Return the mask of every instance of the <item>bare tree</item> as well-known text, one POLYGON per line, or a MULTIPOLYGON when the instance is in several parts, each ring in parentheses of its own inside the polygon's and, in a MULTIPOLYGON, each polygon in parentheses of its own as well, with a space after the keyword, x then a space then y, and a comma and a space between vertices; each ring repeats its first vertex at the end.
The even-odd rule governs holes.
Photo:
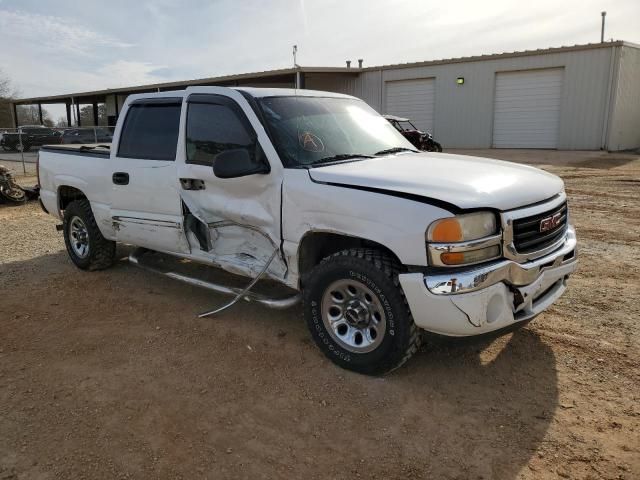
POLYGON ((1 69, 0 71, 0 127, 9 127, 12 123, 12 114, 9 100, 17 95, 8 76, 7 77, 1 69))
POLYGON ((90 126, 107 125, 106 105, 103 103, 98 103, 98 125, 94 125, 93 109, 93 105, 86 105, 80 108, 80 118, 82 126, 90 126))
MULTIPOLYGON (((35 105, 18 105, 17 108, 18 121, 19 125, 39 125, 40 121, 39 108, 35 105)), ((42 111, 42 124, 49 126, 55 125, 48 111, 44 109, 42 111)))

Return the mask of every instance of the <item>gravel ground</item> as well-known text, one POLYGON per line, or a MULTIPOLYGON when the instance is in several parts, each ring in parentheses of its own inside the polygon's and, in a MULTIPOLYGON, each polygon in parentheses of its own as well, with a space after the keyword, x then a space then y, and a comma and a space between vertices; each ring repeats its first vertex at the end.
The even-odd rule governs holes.
POLYGON ((61 235, 55 231, 55 220, 41 212, 36 202, 20 207, 0 207, 0 479, 196 478, 290 478, 579 479, 640 479, 640 353, 638 304, 640 299, 640 160, 637 155, 590 152, 498 152, 481 152, 536 163, 566 179, 572 215, 580 241, 580 267, 560 301, 525 328, 495 340, 431 341, 407 366, 384 378, 365 377, 335 368, 312 344, 298 309, 278 313, 245 303, 213 319, 196 319, 196 314, 221 303, 225 299, 131 267, 124 260, 108 271, 89 273, 76 270, 67 258, 61 235))

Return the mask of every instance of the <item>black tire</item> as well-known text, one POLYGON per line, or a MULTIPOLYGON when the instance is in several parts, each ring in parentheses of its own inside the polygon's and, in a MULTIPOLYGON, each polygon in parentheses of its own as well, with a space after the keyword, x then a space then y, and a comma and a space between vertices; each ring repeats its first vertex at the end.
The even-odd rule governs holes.
POLYGON ((433 141, 434 151, 438 152, 442 152, 443 150, 441 144, 438 144, 440 143, 433 141))
POLYGON ((74 264, 79 268, 85 270, 100 270, 108 268, 114 263, 116 251, 116 243, 104 238, 98 227, 91 209, 90 202, 86 199, 72 201, 64 210, 63 227, 63 231, 66 248, 69 255, 74 264), (72 221, 76 218, 80 219, 81 223, 86 227, 86 237, 88 245, 88 251, 84 257, 77 253, 77 249, 72 246, 73 239, 71 235, 72 221))
POLYGON ((12 203, 20 204, 26 202, 26 192, 19 187, 15 186, 6 186, 2 185, 4 186, 0 186, 0 198, 7 202, 12 203))
MULTIPOLYGON (((418 350, 421 343, 421 334, 414 322, 398 280, 400 266, 396 260, 377 250, 360 248, 341 251, 326 258, 316 266, 305 280, 303 287, 303 306, 305 319, 312 336, 317 345, 330 360, 346 369, 369 375, 383 375, 400 367, 418 350), (325 322, 330 313, 323 313, 323 298, 331 285, 343 280, 362 286, 375 294, 384 313, 386 327, 377 345, 372 351, 356 352, 345 347, 345 343, 338 340, 339 330, 330 331, 325 322)), ((343 317, 347 322, 347 313, 343 317)))

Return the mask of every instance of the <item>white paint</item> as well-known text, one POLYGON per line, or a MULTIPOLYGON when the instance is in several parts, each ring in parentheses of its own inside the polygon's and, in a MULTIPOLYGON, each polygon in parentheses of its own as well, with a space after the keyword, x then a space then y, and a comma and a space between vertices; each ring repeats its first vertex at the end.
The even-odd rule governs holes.
MULTIPOLYGON (((419 154, 407 153, 312 169, 285 169, 259 120, 240 92, 222 87, 192 87, 185 91, 135 95, 128 98, 120 119, 124 119, 130 103, 139 98, 154 97, 183 97, 182 113, 175 162, 117 158, 115 148, 110 158, 85 157, 44 150, 40 155, 41 196, 46 208, 55 216, 60 216, 57 207, 59 186, 72 186, 82 191, 89 199, 100 230, 106 238, 123 241, 223 268, 237 274, 254 277, 277 247, 278 256, 267 272, 268 276, 294 288, 299 288, 299 247, 305 236, 314 232, 329 232, 376 242, 392 251, 404 265, 428 266, 424 233, 434 220, 454 215, 445 208, 420 200, 425 197, 464 208, 507 210, 544 200, 562 191, 563 185, 559 178, 531 167, 480 158, 441 154, 419 154), (186 98, 192 93, 222 94, 237 102, 253 126, 271 167, 271 173, 231 179, 218 179, 210 167, 185 163, 186 98), (192 233, 185 233, 182 201, 192 214, 208 226, 212 241, 210 247, 203 249, 192 233), (203 179, 205 190, 183 190, 178 178, 203 179), (130 183, 126 186, 114 186, 110 178, 116 170, 130 173, 130 183), (388 191, 397 195, 355 188, 354 186, 388 191), (414 199, 405 198, 403 194, 415 195, 414 199)), ((420 327, 452 335, 467 335, 492 330, 514 320, 506 309, 511 296, 502 283, 468 296, 451 297, 428 293, 422 274, 403 274, 400 280, 417 323, 420 327), (492 321, 489 327, 484 318, 490 302, 492 306, 492 321)), ((291 95, 293 90, 247 89, 254 95, 291 95)), ((325 92, 299 91, 304 96, 342 96, 325 92)), ((115 131, 113 145, 118 145, 122 126, 121 121, 115 131)))
POLYGON ((564 68, 497 73, 495 83, 493 146, 497 148, 557 148, 558 144, 564 68))
POLYGON ((498 160, 467 156, 427 152, 422 153, 401 153, 396 155, 312 169, 309 174, 315 181, 370 187, 412 194, 440 200, 453 204, 461 208, 494 208, 500 210, 506 210, 538 202, 549 198, 563 190, 563 181, 556 176, 532 167, 498 160))

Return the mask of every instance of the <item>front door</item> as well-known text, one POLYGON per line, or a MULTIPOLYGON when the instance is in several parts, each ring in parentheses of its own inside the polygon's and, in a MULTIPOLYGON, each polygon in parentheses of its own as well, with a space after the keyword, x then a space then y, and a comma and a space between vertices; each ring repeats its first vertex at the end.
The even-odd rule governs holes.
POLYGON ((188 210, 185 220, 185 230, 193 255, 206 259, 234 272, 252 276, 261 270, 276 250, 276 255, 267 272, 272 277, 283 278, 286 272, 286 265, 280 253, 281 235, 280 211, 282 178, 282 166, 262 126, 245 98, 238 91, 216 87, 199 87, 186 90, 188 95, 183 112, 184 116, 181 140, 178 147, 178 175, 181 197, 188 210), (246 149, 253 160, 259 159, 270 163, 270 173, 248 175, 237 178, 218 178, 214 173, 213 166, 219 153, 233 149, 246 149))
POLYGON ((127 111, 123 126, 112 147, 117 151, 111 157, 111 218, 117 241, 161 251, 177 253, 189 253, 189 247, 184 233, 180 192, 176 184, 177 172, 176 155, 179 132, 182 98, 166 96, 132 101, 127 111))

